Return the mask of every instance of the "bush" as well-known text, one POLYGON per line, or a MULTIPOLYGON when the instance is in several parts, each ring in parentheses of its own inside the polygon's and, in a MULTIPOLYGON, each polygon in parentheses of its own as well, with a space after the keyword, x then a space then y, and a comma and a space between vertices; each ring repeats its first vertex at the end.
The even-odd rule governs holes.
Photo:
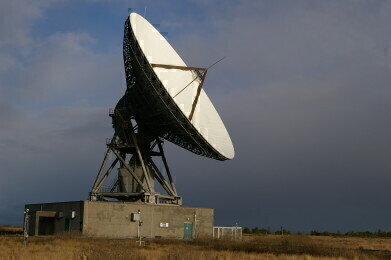
POLYGON ((244 227, 243 229, 243 233, 248 234, 253 233, 250 231, 252 230, 247 227, 244 227))
POLYGON ((281 234, 286 235, 290 234, 292 233, 288 230, 283 229, 281 230, 275 231, 275 233, 273 234, 278 235, 283 235, 281 234))
POLYGON ((262 228, 258 228, 257 226, 253 228, 252 229, 247 227, 244 227, 243 229, 243 233, 248 234, 259 234, 263 235, 270 234, 272 233, 267 229, 262 228))
POLYGON ((349 231, 345 233, 340 233, 339 231, 336 233, 325 231, 321 232, 314 230, 310 232, 310 235, 317 236, 332 236, 337 237, 341 236, 352 237, 391 237, 391 232, 387 232, 379 230, 376 232, 365 231, 361 232, 353 231, 349 231))

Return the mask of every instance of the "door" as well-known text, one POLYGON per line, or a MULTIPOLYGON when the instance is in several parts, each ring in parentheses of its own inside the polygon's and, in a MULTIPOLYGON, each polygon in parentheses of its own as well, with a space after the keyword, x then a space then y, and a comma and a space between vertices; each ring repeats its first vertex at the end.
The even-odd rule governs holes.
POLYGON ((184 225, 184 238, 186 238, 191 239, 192 237, 192 235, 193 223, 189 222, 185 222, 184 225))
POLYGON ((53 235, 54 233, 54 217, 44 217, 40 216, 39 219, 38 235, 53 235))

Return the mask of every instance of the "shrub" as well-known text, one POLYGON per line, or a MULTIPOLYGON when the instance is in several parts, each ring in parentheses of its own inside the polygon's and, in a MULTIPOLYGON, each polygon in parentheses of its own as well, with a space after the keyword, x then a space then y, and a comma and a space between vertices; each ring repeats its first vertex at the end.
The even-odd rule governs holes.
POLYGON ((279 235, 283 235, 281 234, 287 235, 292 233, 288 230, 283 229, 282 230, 274 231, 276 232, 273 234, 279 235))

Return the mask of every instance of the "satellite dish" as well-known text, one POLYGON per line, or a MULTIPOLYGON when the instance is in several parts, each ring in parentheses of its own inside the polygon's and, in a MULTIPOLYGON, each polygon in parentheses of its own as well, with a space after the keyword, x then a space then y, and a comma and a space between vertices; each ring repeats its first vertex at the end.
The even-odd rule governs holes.
POLYGON ((146 19, 135 13, 131 13, 125 23, 123 51, 127 89, 124 96, 119 100, 114 111, 110 113, 115 131, 113 138, 107 143, 108 149, 90 195, 91 200, 114 198, 121 200, 140 201, 148 203, 167 203, 180 205, 182 201, 177 192, 169 170, 162 146, 163 138, 196 154, 223 161, 234 158, 234 149, 228 133, 221 119, 202 87, 209 68, 189 67, 185 63, 164 37, 146 19), (118 162, 120 165, 118 177, 108 191, 102 190, 102 185, 118 162), (161 157, 168 181, 152 159, 152 157, 161 157), (110 153, 114 153, 116 158, 107 171, 103 173, 110 153), (168 195, 157 193, 154 188, 154 180, 158 181, 168 195))

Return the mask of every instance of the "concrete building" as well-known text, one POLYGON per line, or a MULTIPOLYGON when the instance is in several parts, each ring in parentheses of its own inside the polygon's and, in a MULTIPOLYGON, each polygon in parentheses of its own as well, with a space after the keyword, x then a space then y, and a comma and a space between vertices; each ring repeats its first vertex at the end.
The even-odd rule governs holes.
POLYGON ((137 238, 139 231, 142 238, 172 238, 177 239, 203 237, 211 237, 213 232, 214 210, 207 208, 201 208, 177 206, 173 205, 163 205, 123 202, 81 201, 75 201, 73 202, 61 202, 55 203, 33 204, 26 205, 25 208, 29 210, 29 235, 47 235, 54 234, 66 231, 80 231, 83 235, 95 237, 120 238, 137 238))

